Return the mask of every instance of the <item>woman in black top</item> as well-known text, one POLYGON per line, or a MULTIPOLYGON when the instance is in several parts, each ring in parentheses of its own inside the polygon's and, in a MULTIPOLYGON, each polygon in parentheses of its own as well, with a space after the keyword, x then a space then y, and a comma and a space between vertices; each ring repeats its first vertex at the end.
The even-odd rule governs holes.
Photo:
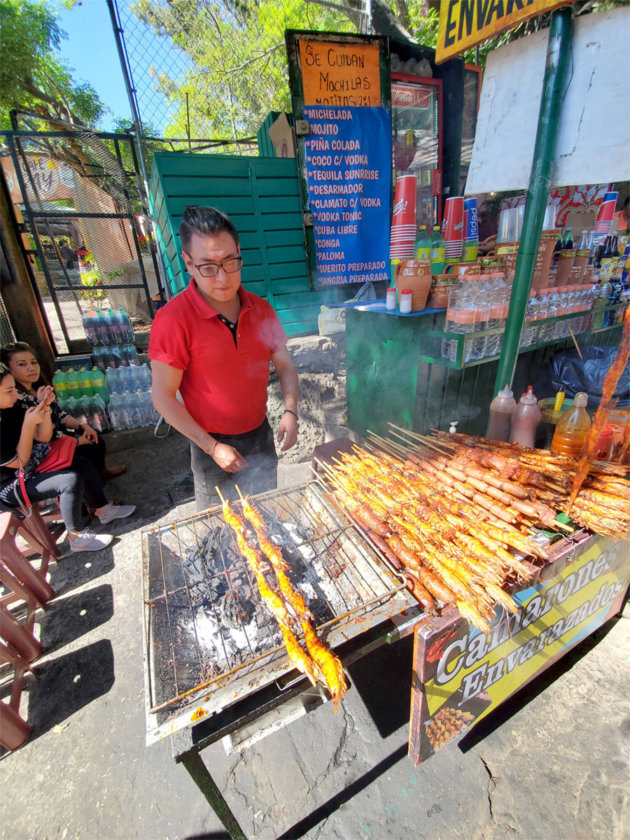
MULTIPOLYGON (((19 404, 26 408, 37 405, 40 400, 39 396, 44 386, 41 380, 41 369, 32 349, 26 342, 14 342, 3 346, 0 352, 0 360, 11 372, 16 382, 19 404)), ((119 465, 109 468, 105 467, 105 442, 95 429, 88 424, 83 424, 61 409, 55 400, 51 404, 53 428, 53 439, 70 432, 79 431, 80 435, 77 442, 81 449, 81 455, 91 461, 99 472, 102 479, 106 480, 121 475, 126 469, 125 465, 119 465)))
POLYGON ((81 520, 81 508, 83 493, 94 508, 101 523, 108 523, 115 519, 128 517, 135 510, 135 506, 116 506, 108 503, 93 464, 75 453, 71 466, 60 471, 36 473, 36 467, 47 453, 48 447, 39 445, 51 440, 53 431, 50 402, 53 398, 52 393, 46 393, 38 404, 27 408, 17 405, 18 394, 13 376, 5 366, 0 363, 0 504, 19 515, 22 506, 52 498, 58 497, 61 513, 68 532, 70 550, 74 552, 99 550, 112 543, 112 535, 96 534, 83 528, 81 520), (19 480, 19 467, 24 469, 24 487, 19 480))

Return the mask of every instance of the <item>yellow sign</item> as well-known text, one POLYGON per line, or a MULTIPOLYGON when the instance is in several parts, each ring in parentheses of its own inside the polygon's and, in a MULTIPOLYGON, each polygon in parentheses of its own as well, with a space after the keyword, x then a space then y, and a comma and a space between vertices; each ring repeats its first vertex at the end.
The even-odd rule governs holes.
POLYGON ((630 577, 630 561, 626 542, 613 543, 609 538, 589 537, 580 545, 565 551, 565 556, 544 569, 545 579, 513 594, 519 611, 507 614, 498 610, 489 634, 477 631, 462 619, 450 625, 440 627, 434 635, 416 640, 416 668, 423 678, 422 690, 414 695, 410 740, 410 755, 415 764, 426 759, 451 738, 478 721, 601 625, 618 610, 630 577))
POLYGON ((380 106, 380 87, 379 44, 328 42, 313 40, 299 40, 304 101, 304 106, 318 106, 375 107, 380 106))
POLYGON ((568 4, 572 0, 442 0, 440 11, 438 38, 436 50, 436 62, 440 63, 530 18, 568 4))

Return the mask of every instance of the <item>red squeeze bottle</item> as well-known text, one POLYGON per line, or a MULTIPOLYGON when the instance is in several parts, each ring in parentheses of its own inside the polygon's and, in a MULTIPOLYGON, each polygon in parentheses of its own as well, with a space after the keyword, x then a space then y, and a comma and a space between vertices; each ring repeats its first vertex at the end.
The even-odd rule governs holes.
POLYGON ((488 430, 486 436, 487 439, 508 442, 510 437, 512 418, 514 412, 517 406, 512 391, 506 383, 505 388, 498 392, 497 396, 491 402, 489 411, 490 415, 488 430))

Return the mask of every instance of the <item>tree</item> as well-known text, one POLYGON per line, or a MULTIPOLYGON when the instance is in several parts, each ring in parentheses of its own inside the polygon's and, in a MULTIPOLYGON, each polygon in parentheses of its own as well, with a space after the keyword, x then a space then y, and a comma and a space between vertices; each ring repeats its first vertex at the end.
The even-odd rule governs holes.
POLYGON ((0 0, 0 47, 2 58, 0 65, 0 123, 3 128, 10 128, 9 112, 13 109, 34 113, 51 127, 66 128, 70 125, 93 126, 102 113, 103 106, 95 90, 88 83, 76 83, 72 77, 72 70, 58 55, 62 39, 66 36, 59 26, 56 17, 42 0, 0 0))
POLYGON ((260 0, 256 3, 231 0, 209 3, 198 0, 171 0, 166 4, 156 0, 138 0, 132 8, 135 14, 159 35, 169 37, 185 58, 180 64, 180 72, 153 71, 156 85, 176 110, 165 133, 168 136, 187 137, 190 116, 190 134, 194 137, 237 139, 255 133, 270 111, 291 110, 284 33, 286 29, 312 29, 334 31, 356 31, 356 25, 345 15, 335 10, 297 0, 260 0))

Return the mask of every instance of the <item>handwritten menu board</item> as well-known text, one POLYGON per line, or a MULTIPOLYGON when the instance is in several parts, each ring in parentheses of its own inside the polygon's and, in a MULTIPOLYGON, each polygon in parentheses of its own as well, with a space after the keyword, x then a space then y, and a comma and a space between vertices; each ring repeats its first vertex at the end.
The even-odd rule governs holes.
POLYGON ((304 105, 309 106, 323 105, 357 107, 377 107, 381 105, 380 92, 379 49, 377 44, 327 42, 300 39, 299 43, 300 51, 304 105))
POLYGON ((317 279, 320 286, 327 286, 389 279, 389 209, 391 185, 391 132, 389 111, 384 108, 353 108, 303 107, 303 118, 309 122, 310 132, 305 138, 306 179, 310 209, 313 215, 317 279))

